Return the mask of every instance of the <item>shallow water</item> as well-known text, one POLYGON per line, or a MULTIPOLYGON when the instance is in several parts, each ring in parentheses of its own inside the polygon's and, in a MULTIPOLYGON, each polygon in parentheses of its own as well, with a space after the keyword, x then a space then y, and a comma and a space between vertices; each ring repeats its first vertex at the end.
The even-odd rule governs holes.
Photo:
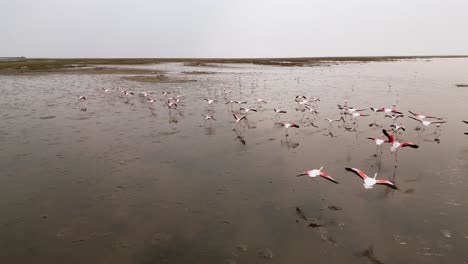
MULTIPOLYGON (((468 206, 467 202, 468 140, 468 127, 460 121, 468 118, 466 102, 468 89, 454 85, 468 82, 468 59, 435 59, 309 67, 281 67, 245 65, 225 65, 221 67, 189 67, 173 63, 142 66, 166 71, 171 75, 198 80, 190 83, 141 83, 126 81, 115 75, 72 75, 0 76, 0 141, 0 248, 0 263, 327 263, 468 263, 468 206), (355 131, 348 131, 336 123, 329 135, 327 119, 341 116, 337 108, 347 97, 356 108, 397 106, 406 116, 407 110, 442 116, 448 121, 436 135, 433 126, 422 132, 415 131, 416 121, 406 118, 400 119, 408 128, 398 138, 419 143, 420 149, 401 149, 397 166, 386 145, 381 156, 375 157, 375 144, 366 137, 381 136, 381 128, 367 125, 373 121, 373 116, 360 118, 355 131), (161 101, 151 105, 136 95, 128 102, 114 91, 104 94, 99 89, 118 87, 138 92, 148 90, 161 100, 161 91, 167 90, 185 95, 185 99, 179 109, 169 111, 161 101), (230 107, 224 103, 222 89, 232 89, 229 99, 250 101, 246 106, 255 106, 253 98, 262 98, 269 102, 258 112, 248 113, 248 124, 242 123, 236 130, 230 107), (381 185, 366 191, 357 176, 343 170, 349 166, 359 168, 371 175, 379 171, 379 178, 392 180, 399 186, 399 191, 381 185), (310 126, 310 116, 295 110, 294 97, 299 94, 321 98, 318 117, 312 122, 320 128, 310 126), (274 107, 289 111, 278 120, 299 122, 301 129, 290 129, 287 139, 284 129, 275 127, 274 107), (295 176, 303 171, 321 167, 341 183, 295 176), (219 99, 212 109, 217 120, 204 122, 201 114, 208 112, 205 97, 219 99), (83 106, 88 111, 80 111, 79 95, 89 96, 83 106), (215 74, 183 74, 184 71, 209 71, 215 74), (296 213, 297 206, 304 215, 296 213)), ((378 113, 377 122, 387 127, 392 121, 378 113)))

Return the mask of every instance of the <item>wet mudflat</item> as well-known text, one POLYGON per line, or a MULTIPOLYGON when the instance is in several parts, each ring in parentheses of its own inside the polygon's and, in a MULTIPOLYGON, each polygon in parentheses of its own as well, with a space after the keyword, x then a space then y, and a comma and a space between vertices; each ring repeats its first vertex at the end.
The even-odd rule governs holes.
POLYGON ((19 76, 0 76, 0 211, 0 263, 388 263, 463 263, 468 261, 468 193, 468 135, 468 127, 460 121, 468 119, 467 107, 468 89, 455 85, 468 82, 468 59, 434 59, 403 61, 359 63, 309 67, 281 67, 244 64, 226 64, 200 67, 174 63, 132 66, 136 68, 159 70, 173 78, 189 78, 197 81, 177 83, 138 82, 122 79, 126 75, 62 74, 19 76), (347 124, 337 123, 330 129, 324 118, 340 118, 338 107, 346 98, 356 108, 395 106, 406 115, 397 121, 406 125, 406 131, 398 135, 399 140, 411 141, 419 145, 418 149, 403 148, 398 154, 398 163, 385 144, 381 155, 369 137, 382 137, 382 128, 388 128, 392 120, 377 112, 374 127, 374 115, 370 110, 354 124, 348 119, 347 124), (366 191, 357 175, 345 171, 344 167, 357 167, 371 175, 378 171, 380 179, 393 180, 399 190, 380 185, 366 191), (416 132, 417 122, 406 117, 409 110, 443 117, 447 122, 435 133, 434 126, 416 132), (317 116, 296 110, 295 96, 319 97, 317 116), (225 100, 244 100, 249 102, 242 107, 257 107, 259 112, 249 112, 246 119, 236 126, 231 112, 238 112, 239 105, 225 104, 225 100), (335 184, 322 178, 296 177, 301 172, 322 167, 340 183, 335 184), (163 91, 185 96, 177 109, 168 110, 163 91), (297 122, 301 128, 285 130, 274 125, 278 121, 297 122), (135 91, 135 96, 123 96, 116 90, 104 93, 101 88, 135 91), (158 100, 152 103, 137 94, 144 90, 158 100), (275 116, 274 108, 284 109, 288 113, 275 116), (211 114, 217 119, 204 121, 202 114, 211 114), (81 105, 76 98, 86 95, 88 99, 81 105), (268 101, 259 108, 256 97, 268 101), (218 99, 209 106, 204 98, 218 99))

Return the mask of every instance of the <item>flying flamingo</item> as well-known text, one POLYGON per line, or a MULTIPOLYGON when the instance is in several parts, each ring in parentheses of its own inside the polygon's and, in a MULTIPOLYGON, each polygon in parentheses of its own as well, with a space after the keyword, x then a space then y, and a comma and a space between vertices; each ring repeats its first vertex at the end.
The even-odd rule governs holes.
POLYGON ((175 99, 170 98, 170 99, 167 100, 167 105, 169 109, 176 108, 178 105, 178 101, 175 99))
POLYGON ((387 118, 387 117, 392 119, 394 124, 395 124, 396 120, 401 117, 405 117, 404 116, 403 114, 385 114, 385 118, 387 118))
POLYGON ((363 114, 359 112, 356 112, 352 113, 352 116, 353 120, 358 117, 365 117, 370 115, 367 114, 363 114))
POLYGON ((421 124, 425 127, 427 127, 432 124, 436 124, 439 125, 443 123, 446 123, 446 121, 428 121, 412 117, 413 116, 410 116, 408 117, 419 122, 418 127, 417 127, 418 129, 421 124))
POLYGON ((427 116, 422 114, 418 114, 411 111, 407 111, 411 114, 417 118, 417 119, 422 120, 428 118, 442 120, 442 118, 431 116, 427 116))
POLYGON ((307 105, 304 107, 310 112, 308 113, 315 114, 319 114, 319 112, 314 108, 307 105))
POLYGON ((210 105, 218 101, 216 99, 212 99, 204 98, 205 102, 206 100, 209 106, 210 105))
POLYGON ((369 124, 369 126, 372 126, 377 125, 376 120, 376 116, 377 112, 378 112, 376 108, 370 107, 370 110, 374 112, 374 116, 373 114, 374 119, 373 123, 369 124))
POLYGON ((340 119, 332 119, 326 118, 323 120, 327 120, 329 123, 329 131, 332 127, 332 125, 334 122, 343 121, 344 123, 344 120, 342 116, 340 119))
POLYGON ((388 143, 389 141, 387 140, 374 137, 368 137, 367 139, 373 140, 377 146, 376 151, 375 157, 376 155, 377 157, 377 151, 379 147, 381 151, 381 155, 382 153, 382 146, 384 143, 388 143))
POLYGON ((376 177, 378 173, 375 173, 374 177, 370 177, 360 170, 355 168, 350 168, 348 167, 344 169, 351 172, 352 172, 356 174, 361 177, 364 181, 363 185, 365 189, 371 189, 377 184, 388 185, 386 186, 390 187, 394 189, 398 189, 397 188, 394 183, 391 182, 387 180, 376 180, 376 177))
POLYGON ((286 138, 288 135, 288 129, 291 127, 295 128, 299 128, 300 126, 295 123, 287 123, 281 122, 283 123, 275 123, 275 125, 281 126, 285 128, 286 130, 286 138))
POLYGON ((246 116, 245 115, 241 116, 239 115, 233 114, 233 116, 235 120, 236 126, 235 128, 237 128, 239 124, 241 121, 246 119, 246 116))
POLYGON ((201 115, 204 117, 205 121, 208 120, 216 120, 213 115, 209 115, 203 114, 201 115))
POLYGON ((397 161, 397 151, 400 147, 404 147, 419 148, 419 146, 411 142, 400 142, 396 141, 393 135, 393 134, 388 133, 384 128, 382 131, 384 135, 388 138, 389 143, 391 144, 390 151, 393 153, 395 153, 395 161, 397 161))
POLYGON ((288 113, 284 110, 278 109, 273 109, 276 114, 284 113, 288 113))
POLYGON ((395 133, 399 131, 397 130, 401 130, 406 131, 405 127, 401 124, 397 125, 399 124, 394 124, 390 125, 390 126, 395 133))
POLYGON ((306 176, 306 175, 312 178, 319 176, 320 176, 328 180, 337 184, 339 183, 329 175, 321 171, 323 168, 323 166, 319 168, 321 169, 315 169, 306 171, 296 176, 298 177, 302 176, 306 176))
POLYGON ((375 111, 380 112, 384 112, 386 114, 394 113, 395 114, 401 114, 403 113, 395 109, 396 104, 392 104, 394 105, 390 108, 379 108, 375 111))
POLYGON ((244 111, 245 115, 246 114, 250 111, 256 112, 258 111, 254 108, 245 108, 241 107, 243 108, 238 109, 244 111))

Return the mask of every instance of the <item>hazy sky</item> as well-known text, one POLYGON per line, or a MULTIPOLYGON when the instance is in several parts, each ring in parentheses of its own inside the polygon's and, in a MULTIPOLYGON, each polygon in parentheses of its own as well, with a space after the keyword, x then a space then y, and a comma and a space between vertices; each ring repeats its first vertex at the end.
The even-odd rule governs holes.
POLYGON ((287 57, 385 55, 435 55, 468 54, 468 0, 290 0, 286 1, 264 0, 239 0, 235 1, 211 0, 169 0, 165 1, 151 0, 0 0, 0 56, 55 57, 287 57))

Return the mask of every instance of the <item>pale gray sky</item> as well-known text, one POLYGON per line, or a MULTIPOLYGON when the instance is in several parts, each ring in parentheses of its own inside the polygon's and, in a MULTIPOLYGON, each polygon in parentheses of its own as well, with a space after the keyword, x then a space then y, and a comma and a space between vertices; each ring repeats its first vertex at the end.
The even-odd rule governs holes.
POLYGON ((468 0, 290 0, 286 1, 266 0, 200 0, 196 1, 176 0, 0 0, 0 56, 55 57, 282 57, 388 55, 439 55, 468 54, 468 0))

